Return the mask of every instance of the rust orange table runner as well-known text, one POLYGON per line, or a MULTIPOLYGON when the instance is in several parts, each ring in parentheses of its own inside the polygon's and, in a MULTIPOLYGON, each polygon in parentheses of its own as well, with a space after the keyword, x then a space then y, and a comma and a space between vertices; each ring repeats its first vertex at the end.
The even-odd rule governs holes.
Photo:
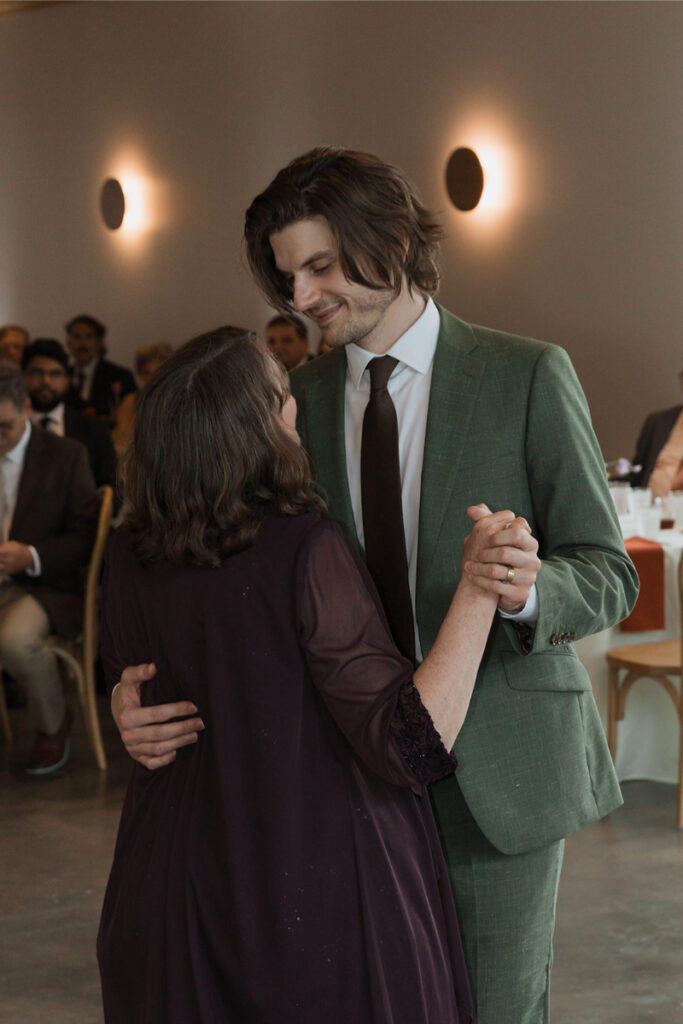
POLYGON ((630 616, 621 623, 620 630, 640 632, 665 628, 665 572, 664 549, 658 542, 639 537, 633 537, 625 540, 625 548, 637 571, 640 581, 640 592, 635 606, 630 616))

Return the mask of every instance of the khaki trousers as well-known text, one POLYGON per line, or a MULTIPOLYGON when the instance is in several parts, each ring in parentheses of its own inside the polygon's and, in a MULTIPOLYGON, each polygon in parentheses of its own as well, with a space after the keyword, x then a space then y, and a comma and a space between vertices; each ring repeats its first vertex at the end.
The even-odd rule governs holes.
POLYGON ((48 615, 40 603, 15 583, 6 581, 0 584, 0 662, 26 691, 30 711, 35 727, 49 734, 57 732, 61 725, 65 712, 65 701, 55 656, 45 645, 45 641, 52 631, 48 615))

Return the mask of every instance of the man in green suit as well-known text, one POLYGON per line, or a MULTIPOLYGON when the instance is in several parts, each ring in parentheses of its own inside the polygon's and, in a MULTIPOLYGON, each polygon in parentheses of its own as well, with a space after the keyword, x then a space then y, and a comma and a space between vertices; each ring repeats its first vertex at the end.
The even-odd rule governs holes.
MULTIPOLYGON (((246 218, 247 252, 257 281, 275 306, 305 314, 316 321, 332 351, 291 375, 299 410, 297 426, 333 515, 363 550, 360 442, 369 392, 368 362, 389 352, 397 361, 387 385, 397 416, 406 558, 415 623, 416 657, 430 650, 457 583, 463 539, 471 527, 465 509, 479 503, 493 510, 513 508, 539 540, 540 568, 521 518, 506 538, 491 537, 491 545, 469 569, 483 587, 499 594, 499 610, 464 726, 456 742, 458 775, 433 787, 433 801, 451 876, 480 1024, 543 1024, 547 1019, 555 905, 564 837, 614 809, 622 802, 587 676, 570 642, 613 625, 628 613, 637 595, 637 577, 625 553, 585 400, 567 355, 559 348, 466 324, 432 302, 438 283, 438 227, 400 171, 367 154, 320 148, 292 162, 253 203, 246 218)), ((135 689, 145 671, 117 690, 112 705, 130 753, 152 767, 171 759, 176 746, 195 739, 198 720, 150 727, 171 716, 170 708, 139 709, 135 689)), ((174 715, 194 711, 172 705, 174 715)))

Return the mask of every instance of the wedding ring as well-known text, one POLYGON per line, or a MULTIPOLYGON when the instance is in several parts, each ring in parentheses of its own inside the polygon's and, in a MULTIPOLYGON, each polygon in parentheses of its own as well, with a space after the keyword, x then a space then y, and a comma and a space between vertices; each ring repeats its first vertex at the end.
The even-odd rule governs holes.
POLYGON ((503 582, 511 584, 513 583, 515 576, 515 569, 511 566, 507 566, 507 573, 505 578, 503 582))

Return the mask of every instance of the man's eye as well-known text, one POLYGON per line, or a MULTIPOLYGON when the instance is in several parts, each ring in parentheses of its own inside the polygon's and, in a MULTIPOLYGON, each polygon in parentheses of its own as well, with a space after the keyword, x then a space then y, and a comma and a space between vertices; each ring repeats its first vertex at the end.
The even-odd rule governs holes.
POLYGON ((328 265, 318 266, 312 268, 312 272, 316 275, 324 274, 329 268, 329 263, 328 265))

